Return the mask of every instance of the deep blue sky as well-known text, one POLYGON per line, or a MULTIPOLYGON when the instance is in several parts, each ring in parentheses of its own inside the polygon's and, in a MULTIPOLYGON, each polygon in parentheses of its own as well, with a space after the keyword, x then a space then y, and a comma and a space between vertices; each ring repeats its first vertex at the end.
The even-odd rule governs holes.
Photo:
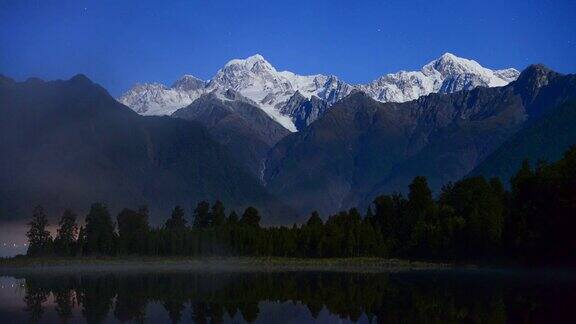
POLYGON ((463 57, 475 59, 485 66, 494 68, 513 67, 520 69, 531 63, 543 63, 560 72, 576 72, 576 1, 429 1, 347 1, 329 0, 281 1, 219 0, 201 1, 94 1, 0 0, 0 73, 22 80, 32 75, 47 79, 68 78, 77 73, 84 73, 117 95, 139 81, 160 81, 168 84, 186 72, 207 80, 228 60, 260 53, 277 68, 303 74, 323 73, 334 74, 351 83, 367 82, 383 74, 403 69, 416 69, 447 51, 463 57))

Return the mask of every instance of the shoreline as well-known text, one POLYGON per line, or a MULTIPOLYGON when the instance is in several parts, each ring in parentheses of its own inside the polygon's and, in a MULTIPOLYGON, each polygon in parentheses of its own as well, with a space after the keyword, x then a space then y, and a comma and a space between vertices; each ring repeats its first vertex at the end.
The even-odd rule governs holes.
MULTIPOLYGON (((455 265, 447 263, 438 263, 397 259, 371 258, 333 258, 319 259, 267 257, 125 257, 46 258, 23 258, 0 259, 0 275, 19 273, 87 273, 110 272, 193 272, 197 271, 216 272, 290 272, 305 271, 377 273, 426 270, 454 269, 455 265)), ((474 268, 476 266, 465 266, 474 268)))

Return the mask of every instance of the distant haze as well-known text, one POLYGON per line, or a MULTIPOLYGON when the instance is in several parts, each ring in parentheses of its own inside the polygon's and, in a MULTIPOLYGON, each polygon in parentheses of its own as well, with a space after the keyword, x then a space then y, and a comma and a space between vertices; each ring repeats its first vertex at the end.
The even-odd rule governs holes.
POLYGON ((4 222, 0 223, 0 257, 13 256, 17 254, 24 254, 26 251, 26 247, 23 245, 28 242, 25 235, 27 230, 26 221, 21 221, 17 222, 4 222))

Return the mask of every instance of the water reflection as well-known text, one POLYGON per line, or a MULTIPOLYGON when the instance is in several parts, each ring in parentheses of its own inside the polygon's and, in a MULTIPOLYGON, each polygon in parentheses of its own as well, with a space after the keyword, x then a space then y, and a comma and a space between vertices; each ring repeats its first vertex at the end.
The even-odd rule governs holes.
POLYGON ((330 322, 339 321, 390 323, 525 323, 576 322, 576 286, 572 280, 541 280, 541 278, 447 272, 425 272, 386 274, 333 273, 291 272, 287 273, 176 273, 64 275, 49 274, 24 276, 24 281, 10 280, 22 289, 1 289, 0 294, 0 321, 5 323, 26 320, 30 322, 86 322, 90 323, 113 322, 181 322, 212 323, 237 322, 330 322), (16 309, 11 305, 10 296, 18 303, 23 307, 16 309))

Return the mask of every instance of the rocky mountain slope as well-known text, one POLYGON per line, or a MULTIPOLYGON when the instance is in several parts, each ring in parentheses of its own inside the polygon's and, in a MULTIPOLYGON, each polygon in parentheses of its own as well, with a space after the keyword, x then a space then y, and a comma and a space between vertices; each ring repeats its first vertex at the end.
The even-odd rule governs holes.
POLYGON ((334 103, 348 95, 355 89, 363 91, 376 100, 382 102, 405 102, 432 93, 450 93, 462 90, 469 90, 478 86, 492 87, 503 86, 516 79, 519 73, 516 69, 492 70, 480 66, 477 62, 446 53, 439 58, 425 65, 421 71, 401 72, 386 75, 366 85, 351 85, 334 76, 318 75, 303 76, 287 71, 278 71, 259 54, 243 59, 234 59, 229 62, 209 81, 205 83, 191 76, 185 76, 170 87, 159 84, 145 84, 137 85, 121 96, 118 100, 142 115, 170 115, 179 108, 189 105, 203 93, 216 91, 224 92, 230 88, 253 101, 274 120, 290 131, 301 130, 326 112, 334 103), (178 86, 183 83, 191 85, 186 87, 178 86))
POLYGON ((562 76, 548 70, 541 66, 540 78, 537 74, 529 77, 521 88, 527 93, 538 92, 536 97, 527 97, 527 101, 531 107, 541 106, 539 102, 553 102, 545 107, 548 109, 531 110, 530 114, 531 118, 525 127, 505 142, 473 170, 470 175, 482 175, 488 177, 499 177, 506 182, 519 170, 524 160, 528 159, 533 167, 541 161, 553 162, 561 158, 566 150, 571 146, 576 144, 576 129, 574 125, 576 121, 576 83, 576 75, 570 75, 562 76), (539 85, 536 89, 533 85, 539 85), (566 102, 564 98, 570 98, 566 102))
POLYGON ((196 121, 204 125, 211 134, 214 139, 227 148, 234 158, 254 175, 261 178, 265 160, 268 152, 272 146, 289 133, 289 131, 276 122, 250 100, 245 98, 235 91, 229 90, 223 93, 214 91, 203 95, 188 106, 178 110, 171 116, 196 121))
POLYGON ((200 123, 175 118, 140 116, 111 97, 105 90, 80 74, 70 80, 46 82, 38 79, 30 79, 25 82, 15 82, 8 78, 0 77, 0 112, 4 117, 0 123, 0 212, 3 218, 29 218, 32 206, 42 204, 52 216, 59 216, 63 209, 69 207, 83 214, 92 202, 106 202, 115 213, 122 207, 134 207, 148 203, 153 220, 164 220, 175 205, 183 206, 191 218, 191 210, 199 200, 222 199, 228 208, 241 208, 252 204, 264 210, 263 223, 269 223, 289 221, 293 215, 286 206, 280 203, 261 186, 258 180, 236 162, 227 149, 216 142, 200 123))
MULTIPOLYGON (((367 93, 354 89, 345 97, 330 105, 330 100, 298 89, 289 96, 270 90, 271 96, 253 95, 268 84, 294 89, 271 76, 258 86, 246 81, 232 90, 233 83, 224 76, 238 74, 231 79, 242 80, 245 62, 233 61, 222 75, 207 83, 187 75, 168 89, 188 96, 189 104, 172 112, 172 116, 141 116, 119 103, 102 88, 80 75, 66 81, 46 82, 35 78, 19 83, 0 75, 0 113, 5 117, 0 126, 0 212, 18 217, 28 216, 30 204, 43 204, 52 212, 69 206, 82 213, 93 201, 104 201, 114 209, 148 203, 153 214, 163 217, 177 203, 189 209, 200 199, 222 199, 228 207, 241 208, 249 204, 263 209, 265 223, 290 223, 316 209, 324 215, 353 206, 367 207, 374 196, 384 192, 403 191, 415 175, 425 175, 434 190, 467 174, 506 175, 509 165, 517 166, 521 154, 533 159, 554 158, 571 143, 576 81, 575 75, 560 75, 540 65, 529 66, 516 80, 505 86, 493 87, 496 79, 476 77, 465 83, 445 76, 437 91, 408 102, 379 102, 367 93), (275 107, 286 99, 278 113, 288 117, 301 132, 291 133, 261 107, 264 99, 275 107), (472 89, 447 93, 461 86, 472 89), (228 90, 215 84, 228 84, 228 90)), ((273 71, 257 58, 250 69, 273 71)), ((493 74, 514 76, 502 71, 493 74)))
POLYGON ((288 136, 279 142, 272 150, 268 160, 265 177, 269 189, 305 215, 316 208, 325 215, 352 206, 367 206, 372 198, 379 194, 405 190, 414 176, 423 175, 427 177, 432 188, 436 190, 448 182, 457 180, 466 175, 502 144, 530 121, 576 94, 576 87, 571 80, 572 76, 561 76, 540 66, 531 66, 522 73, 518 80, 504 87, 490 88, 481 87, 449 94, 430 94, 413 101, 401 103, 382 103, 361 92, 355 93, 337 103, 321 118, 302 131, 288 136))
POLYGON ((504 180, 508 186, 511 179, 521 167, 524 160, 528 160, 532 168, 536 167, 540 162, 553 162, 559 160, 563 155, 571 146, 576 145, 576 129, 573 125, 576 120, 576 101, 571 101, 563 104, 547 115, 521 130, 504 143, 473 170, 469 175, 473 176, 498 177, 504 180))

